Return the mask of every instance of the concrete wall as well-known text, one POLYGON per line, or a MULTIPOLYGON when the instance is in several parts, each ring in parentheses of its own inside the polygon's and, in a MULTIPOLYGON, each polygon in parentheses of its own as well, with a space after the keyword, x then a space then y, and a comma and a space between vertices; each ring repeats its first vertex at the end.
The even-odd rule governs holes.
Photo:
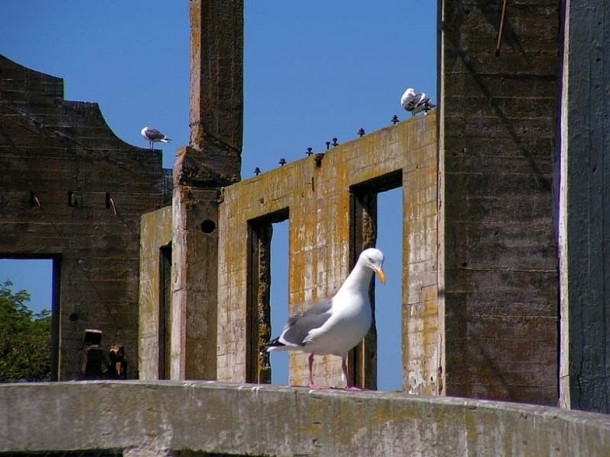
POLYGON ((373 392, 313 391, 283 387, 226 384, 199 382, 139 382, 127 381, 42 384, 16 384, 0 386, 0 452, 16 452, 93 450, 122 450, 126 456, 206 455, 206 453, 263 456, 367 456, 457 457, 461 456, 498 457, 508 456, 603 457, 610 455, 610 416, 570 411, 547 407, 452 398, 437 398, 373 392))
POLYGON ((63 100, 63 80, 28 69, 0 56, 0 153, 2 157, 2 176, 0 180, 0 257, 46 257, 55 259, 54 316, 54 374, 61 379, 72 379, 80 375, 83 335, 85 328, 95 328, 103 331, 102 344, 123 343, 129 360, 128 375, 135 378, 138 355, 138 280, 140 215, 160 207, 163 201, 163 178, 160 152, 131 146, 118 139, 107 126, 97 104, 63 100))
POLYGON ((503 2, 486 2, 478 0, 445 0, 441 2, 439 96, 441 202, 440 213, 440 281, 446 353, 446 386, 448 395, 507 400, 556 405, 558 397, 558 302, 557 247, 554 235, 552 186, 553 158, 555 149, 560 41, 560 1, 509 1, 499 50, 496 54, 503 2))
MULTIPOLYGON (((248 357, 256 357, 257 347, 248 356, 248 343, 255 335, 249 335, 248 285, 253 279, 249 277, 248 255, 250 238, 249 225, 264 217, 289 218, 290 257, 289 270, 289 312, 293 314, 304 311, 311 302, 331 297, 349 273, 353 256, 358 254, 360 248, 353 246, 354 208, 350 206, 355 187, 362 186, 387 190, 389 178, 379 178, 398 173, 397 186, 402 180, 404 197, 403 210, 403 278, 390 279, 404 282, 402 304, 404 357, 403 364, 405 388, 422 393, 439 393, 438 377, 441 349, 438 334, 436 251, 437 247, 436 225, 437 171, 436 116, 433 112, 426 116, 417 117, 336 147, 322 155, 314 155, 253 178, 225 188, 219 216, 219 245, 218 312, 218 380, 240 382, 248 380, 248 357)), ((341 385, 340 359, 325 355, 316 364, 317 383, 341 385)), ((307 385, 307 356, 294 353, 291 359, 290 382, 294 385, 307 385)), ((271 303, 271 307, 288 306, 284 303, 271 303)), ((370 362, 364 370, 375 370, 370 362)))

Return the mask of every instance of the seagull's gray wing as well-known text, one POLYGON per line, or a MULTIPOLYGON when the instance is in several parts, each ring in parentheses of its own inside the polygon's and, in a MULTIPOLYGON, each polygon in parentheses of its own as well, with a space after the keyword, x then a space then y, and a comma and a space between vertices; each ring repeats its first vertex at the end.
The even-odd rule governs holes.
POLYGON ((150 128, 152 129, 150 129, 146 130, 146 136, 152 141, 161 139, 165 137, 159 130, 150 128))
POLYGON ((409 97, 406 101, 405 99, 405 104, 402 106, 408 111, 412 111, 416 107, 419 102, 421 98, 421 94, 416 94, 416 95, 409 97))
POLYGON ((291 344, 303 346, 306 338, 311 330, 321 327, 329 318, 331 314, 330 312, 332 305, 332 298, 318 303, 300 315, 290 317, 286 326, 282 334, 282 339, 291 344))

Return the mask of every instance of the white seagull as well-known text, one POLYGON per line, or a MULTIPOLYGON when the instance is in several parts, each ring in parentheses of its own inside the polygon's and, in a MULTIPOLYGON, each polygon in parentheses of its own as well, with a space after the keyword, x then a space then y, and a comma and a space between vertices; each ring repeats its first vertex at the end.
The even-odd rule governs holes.
POLYGON ((141 130, 141 134, 150 144, 150 149, 153 150, 153 145, 157 142, 162 142, 167 143, 172 140, 166 136, 158 130, 154 128, 149 127, 145 127, 141 130))
POLYGON ((281 350, 299 350, 309 354, 309 388, 320 389, 313 381, 313 365, 314 355, 336 355, 342 357, 342 370, 347 390, 362 390, 353 384, 347 372, 346 360, 348 352, 366 336, 372 323, 372 312, 369 296, 369 287, 372 275, 376 273, 382 283, 385 283, 385 274, 382 268, 384 257, 380 249, 370 248, 363 251, 352 271, 333 298, 318 303, 300 315, 290 317, 280 336, 265 345, 266 351, 281 350))
POLYGON ((408 88, 403 94, 400 101, 402 106, 405 110, 410 112, 414 115, 422 111, 426 114, 428 110, 435 108, 435 105, 431 104, 430 98, 426 98, 425 93, 416 93, 413 88, 408 88))

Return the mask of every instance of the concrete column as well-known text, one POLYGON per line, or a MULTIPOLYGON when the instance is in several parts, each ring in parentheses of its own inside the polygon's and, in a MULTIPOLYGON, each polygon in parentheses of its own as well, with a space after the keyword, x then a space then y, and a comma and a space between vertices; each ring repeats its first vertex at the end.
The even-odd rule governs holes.
POLYGON ((218 221, 218 198, 216 190, 202 189, 180 185, 174 191, 173 211, 172 264, 171 337, 171 379, 216 379, 217 321, 218 221))
POLYGON ((474 0, 445 0, 441 2, 440 81, 440 125, 439 264, 441 309, 439 314, 444 337, 443 374, 447 395, 506 400, 556 405, 558 395, 558 344, 557 249, 553 227, 552 171, 556 132, 556 102, 560 44, 560 1, 534 2, 508 2, 501 35, 502 2, 482 2, 474 0))
POLYGON ((204 152, 207 166, 227 182, 235 182, 240 180, 243 119, 243 0, 226 0, 220 1, 190 0, 191 37, 191 86, 190 119, 191 134, 190 145, 194 148, 204 152))
POLYGON ((610 127, 608 123, 610 96, 610 77, 606 67, 610 61, 610 35, 606 18, 610 15, 610 2, 599 0, 566 0, 565 12, 560 148, 561 177, 559 227, 561 278, 561 406, 570 408, 610 413, 610 259, 610 155, 607 150, 610 127))
POLYGON ((171 345, 171 379, 215 379, 217 346, 218 206, 222 201, 222 187, 240 181, 243 115, 243 0, 210 1, 190 0, 191 37, 191 56, 190 145, 178 150, 173 172, 174 183, 173 204, 171 345))

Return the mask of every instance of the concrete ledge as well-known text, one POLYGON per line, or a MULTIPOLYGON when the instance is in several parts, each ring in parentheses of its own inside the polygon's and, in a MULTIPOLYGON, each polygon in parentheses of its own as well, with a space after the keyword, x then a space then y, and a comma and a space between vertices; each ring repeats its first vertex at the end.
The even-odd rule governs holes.
POLYGON ((0 385, 0 452, 62 451, 111 449, 124 451, 124 455, 170 455, 184 450, 242 455, 361 456, 543 456, 610 456, 610 416, 564 410, 546 407, 464 399, 410 396, 398 393, 325 391, 273 386, 233 385, 208 382, 152 381, 100 382, 10 384, 0 385))

